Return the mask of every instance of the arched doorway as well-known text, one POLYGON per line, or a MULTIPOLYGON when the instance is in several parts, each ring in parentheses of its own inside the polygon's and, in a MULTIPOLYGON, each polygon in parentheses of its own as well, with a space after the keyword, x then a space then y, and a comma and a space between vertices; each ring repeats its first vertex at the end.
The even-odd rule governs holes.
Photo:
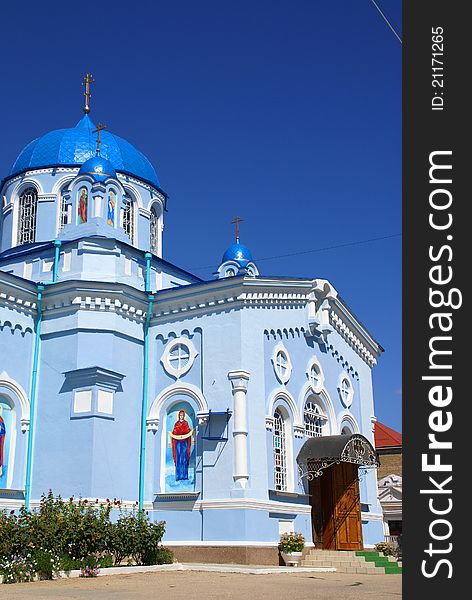
POLYGON ((309 493, 311 498, 312 514, 313 540, 316 546, 329 550, 363 550, 360 496, 358 478, 358 467, 377 467, 377 457, 374 449, 368 440, 360 434, 317 437, 309 438, 301 449, 297 459, 301 478, 306 478, 309 493))

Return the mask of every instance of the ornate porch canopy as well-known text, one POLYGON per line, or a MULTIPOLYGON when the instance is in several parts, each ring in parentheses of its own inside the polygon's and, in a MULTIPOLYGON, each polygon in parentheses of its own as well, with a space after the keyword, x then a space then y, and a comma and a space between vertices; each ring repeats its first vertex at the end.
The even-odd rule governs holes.
POLYGON ((323 474, 323 470, 336 463, 345 462, 356 464, 365 469, 379 466, 377 455, 374 448, 367 438, 360 434, 353 434, 351 435, 342 435, 313 437, 308 439, 302 447, 298 455, 297 460, 299 467, 299 475, 300 479, 305 477, 310 480, 323 474))

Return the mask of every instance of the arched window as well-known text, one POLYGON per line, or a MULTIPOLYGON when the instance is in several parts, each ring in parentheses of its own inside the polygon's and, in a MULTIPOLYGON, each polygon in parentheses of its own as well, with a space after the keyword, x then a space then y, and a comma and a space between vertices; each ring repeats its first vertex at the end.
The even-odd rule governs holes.
POLYGON ((287 491, 287 443, 285 421, 283 416, 277 408, 274 414, 273 445, 274 475, 274 484, 276 490, 287 491))
POLYGON ((154 206, 151 208, 150 221, 150 251, 154 254, 158 254, 159 235, 158 230, 159 222, 159 218, 155 209, 154 206))
POLYGON ((134 201, 128 198, 124 198, 123 223, 123 228, 125 232, 129 238, 132 244, 134 244, 134 201))
POLYGON ((353 392, 352 384, 347 376, 342 376, 340 384, 338 389, 340 396, 341 400, 345 407, 349 407, 352 404, 353 392))
POLYGON ((35 242, 36 232, 37 200, 37 191, 31 187, 24 190, 19 198, 18 229, 18 244, 25 244, 35 242))
POLYGON ((305 435, 308 437, 321 437, 323 434, 323 430, 328 420, 326 416, 319 405, 311 401, 307 401, 305 405, 304 414, 305 435))
POLYGON ((60 201, 59 212, 59 231, 63 229, 65 225, 69 224, 71 221, 71 205, 67 201, 66 193, 66 189, 62 190, 60 196, 59 203, 60 201))

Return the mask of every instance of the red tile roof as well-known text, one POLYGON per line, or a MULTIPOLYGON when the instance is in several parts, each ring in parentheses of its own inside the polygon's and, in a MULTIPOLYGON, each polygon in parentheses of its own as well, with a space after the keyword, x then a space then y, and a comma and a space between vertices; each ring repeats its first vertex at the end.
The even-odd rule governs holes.
POLYGON ((378 421, 375 424, 375 429, 374 434, 375 444, 376 448, 395 447, 402 447, 402 434, 390 428, 382 423, 378 421))

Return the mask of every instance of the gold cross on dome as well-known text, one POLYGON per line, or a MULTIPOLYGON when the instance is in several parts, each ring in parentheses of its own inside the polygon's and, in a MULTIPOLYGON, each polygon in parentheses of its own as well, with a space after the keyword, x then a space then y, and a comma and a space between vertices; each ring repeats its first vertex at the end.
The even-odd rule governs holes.
POLYGON ((93 76, 91 73, 87 73, 84 77, 84 81, 82 82, 82 86, 85 86, 84 94, 85 98, 85 105, 83 110, 87 115, 90 111, 90 107, 89 105, 90 99, 92 95, 90 91, 90 86, 94 81, 93 76))
POLYGON ((234 224, 235 224, 236 228, 236 242, 239 242, 239 223, 244 221, 238 216, 237 216, 229 223, 234 224))
POLYGON ((96 139, 97 147, 97 154, 100 154, 101 137, 100 136, 102 130, 106 129, 106 125, 100 123, 100 122, 97 124, 97 128, 91 133, 97 133, 97 141, 96 139))

